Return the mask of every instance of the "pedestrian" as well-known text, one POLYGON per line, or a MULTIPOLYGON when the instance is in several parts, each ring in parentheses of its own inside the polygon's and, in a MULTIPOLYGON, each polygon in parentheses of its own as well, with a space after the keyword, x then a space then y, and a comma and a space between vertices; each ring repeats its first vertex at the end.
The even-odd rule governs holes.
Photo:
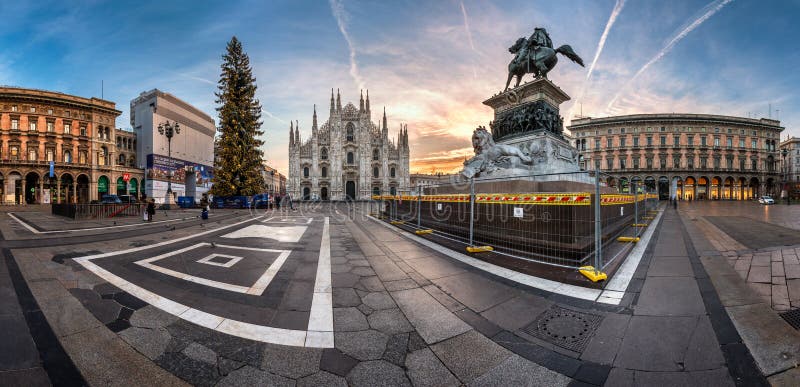
POLYGON ((151 198, 148 203, 147 206, 148 221, 152 221, 155 213, 156 212, 155 207, 155 203, 154 199, 151 198))
POLYGON ((676 211, 677 209, 678 201, 676 197, 674 200, 673 198, 673 207, 676 211))
POLYGON ((209 210, 210 210, 209 200, 207 194, 204 193, 200 201, 200 205, 202 209, 201 212, 201 218, 204 220, 208 219, 209 210))
POLYGON ((275 198, 275 202, 276 210, 280 210, 281 201, 281 197, 280 195, 276 195, 275 198))
POLYGON ((294 210, 293 205, 292 199, 290 195, 288 193, 286 196, 286 200, 288 201, 289 209, 293 211, 294 210))

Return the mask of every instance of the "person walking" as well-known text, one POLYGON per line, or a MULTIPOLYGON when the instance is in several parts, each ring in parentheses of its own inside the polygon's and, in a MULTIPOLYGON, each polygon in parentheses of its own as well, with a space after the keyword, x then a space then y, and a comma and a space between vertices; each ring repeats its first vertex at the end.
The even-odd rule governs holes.
POLYGON ((281 197, 280 195, 276 195, 275 198, 275 204, 276 210, 280 210, 281 201, 281 197))
POLYGON ((154 199, 151 198, 148 203, 147 205, 147 209, 146 209, 148 216, 148 222, 152 221, 155 213, 156 212, 155 207, 155 203, 154 199))
POLYGON ((208 219, 209 213, 210 208, 209 201, 207 194, 204 193, 200 201, 200 205, 202 209, 201 212, 201 219, 206 220, 208 219))
POLYGON ((288 205, 290 210, 294 211, 292 198, 288 193, 286 196, 286 200, 288 201, 288 205))

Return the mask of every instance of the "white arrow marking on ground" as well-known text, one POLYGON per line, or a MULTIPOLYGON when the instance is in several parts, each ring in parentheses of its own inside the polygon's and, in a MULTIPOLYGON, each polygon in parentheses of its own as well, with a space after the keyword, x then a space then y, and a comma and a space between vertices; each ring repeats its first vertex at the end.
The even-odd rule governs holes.
POLYGON ((224 238, 246 238, 250 237, 265 238, 276 240, 280 242, 286 242, 295 243, 299 241, 308 227, 304 226, 276 227, 261 225, 251 225, 222 236, 224 238))

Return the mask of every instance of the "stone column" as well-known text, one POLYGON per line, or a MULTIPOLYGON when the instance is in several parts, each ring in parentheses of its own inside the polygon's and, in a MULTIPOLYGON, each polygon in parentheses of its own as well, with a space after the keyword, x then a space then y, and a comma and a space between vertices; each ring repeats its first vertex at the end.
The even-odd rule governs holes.
POLYGON ((37 194, 38 198, 38 203, 41 204, 43 203, 44 195, 44 191, 43 178, 40 177, 39 180, 39 189, 37 194))
POLYGON ((72 199, 69 203, 77 203, 77 196, 78 198, 77 189, 77 184, 76 180, 73 180, 72 187, 73 188, 72 191, 73 192, 72 199))
POLYGON ((61 204, 61 198, 60 194, 61 190, 61 183, 60 176, 57 180, 55 195, 57 204, 61 204))
POLYGON ((23 205, 26 203, 25 200, 27 189, 27 181, 25 176, 23 176, 22 181, 22 192, 19 205, 20 204, 23 205))

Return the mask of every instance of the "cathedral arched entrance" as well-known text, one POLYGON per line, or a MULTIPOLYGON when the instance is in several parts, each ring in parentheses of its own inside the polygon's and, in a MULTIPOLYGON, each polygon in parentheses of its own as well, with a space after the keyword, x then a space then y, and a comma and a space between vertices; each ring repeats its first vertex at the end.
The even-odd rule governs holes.
POLYGON ((310 198, 310 187, 304 187, 303 189, 303 193, 302 200, 309 200, 310 198))
POLYGON ((356 185, 354 181, 347 181, 345 185, 345 188, 346 200, 355 200, 356 198, 356 185))
POLYGON ((321 187, 320 193, 321 199, 322 200, 326 201, 329 200, 328 188, 326 187, 321 187))

